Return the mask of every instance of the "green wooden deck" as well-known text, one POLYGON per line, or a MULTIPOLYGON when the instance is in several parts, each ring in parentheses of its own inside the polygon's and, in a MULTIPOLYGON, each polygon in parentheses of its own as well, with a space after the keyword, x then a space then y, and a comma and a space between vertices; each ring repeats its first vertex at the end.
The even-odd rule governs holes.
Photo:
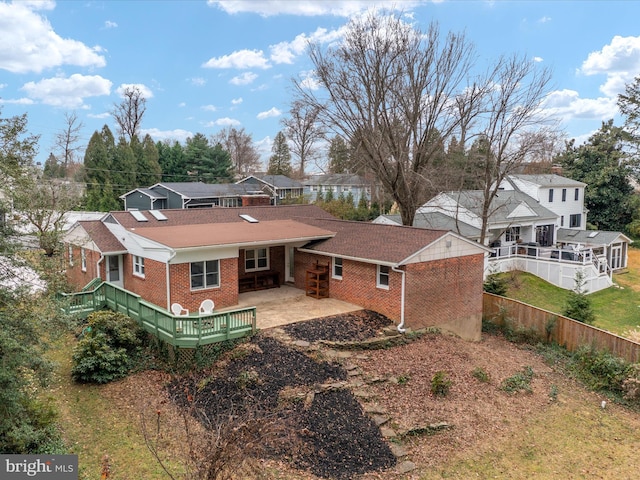
POLYGON ((243 337, 256 332, 256 306, 206 315, 175 316, 169 311, 141 299, 140 296, 117 286, 104 282, 93 288, 76 293, 60 294, 64 313, 86 317, 92 312, 107 308, 113 311, 122 313, 137 321, 141 327, 163 341, 175 347, 190 348, 243 337))

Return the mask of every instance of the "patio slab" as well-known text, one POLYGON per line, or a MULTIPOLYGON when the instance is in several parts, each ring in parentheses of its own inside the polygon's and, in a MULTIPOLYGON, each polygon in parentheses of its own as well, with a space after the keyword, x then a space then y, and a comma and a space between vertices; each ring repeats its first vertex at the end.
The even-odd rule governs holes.
POLYGON ((257 329, 266 329, 310 319, 360 310, 364 307, 331 298, 317 299, 305 295, 304 291, 288 285, 282 285, 282 287, 239 294, 239 307, 246 307, 255 306, 257 310, 257 329))

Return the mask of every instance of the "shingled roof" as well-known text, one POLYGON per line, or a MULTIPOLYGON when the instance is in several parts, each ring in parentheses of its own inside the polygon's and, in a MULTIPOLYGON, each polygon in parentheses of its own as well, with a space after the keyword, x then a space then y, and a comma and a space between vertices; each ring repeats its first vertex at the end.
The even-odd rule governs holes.
POLYGON ((78 225, 85 230, 85 231, 96 245, 101 253, 118 253, 127 251, 126 247, 113 235, 101 220, 94 220, 90 221, 79 221, 78 225))

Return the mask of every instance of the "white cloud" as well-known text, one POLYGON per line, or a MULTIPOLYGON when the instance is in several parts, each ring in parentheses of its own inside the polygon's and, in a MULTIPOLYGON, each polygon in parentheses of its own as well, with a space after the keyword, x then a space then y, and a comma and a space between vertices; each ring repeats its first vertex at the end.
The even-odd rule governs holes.
POLYGON ((267 111, 261 112, 256 116, 257 119, 262 120, 269 118, 277 117, 283 114, 282 113, 279 109, 275 108, 277 107, 272 107, 271 109, 267 111))
POLYGON ((90 113, 86 115, 90 118, 98 119, 102 119, 111 117, 111 113, 109 112, 104 112, 102 113, 98 114, 94 114, 90 113))
POLYGON ((310 35, 303 33, 296 36, 292 42, 282 42, 270 46, 270 59, 277 64, 282 63, 291 64, 296 57, 304 53, 309 43, 314 43, 323 44, 330 43, 342 38, 347 27, 344 26, 336 30, 328 30, 324 28, 319 28, 310 35))
POLYGON ((604 84, 600 86, 600 91, 607 96, 613 97, 624 91, 624 86, 632 81, 640 72, 640 37, 628 37, 614 36, 611 42, 603 47, 600 51, 591 52, 583 63, 580 69, 580 73, 588 76, 595 75, 606 75, 607 79, 604 84))
POLYGON ((370 0, 334 0, 330 1, 302 0, 293 1, 289 0, 207 0, 210 6, 219 8, 229 14, 246 13, 255 13, 265 17, 279 15, 315 16, 324 15, 330 15, 344 17, 349 17, 372 8, 381 7, 402 11, 409 9, 428 0, 396 0, 392 2, 385 2, 370 0))
POLYGON ((122 97, 126 89, 137 88, 145 99, 151 98, 153 97, 153 93, 146 85, 142 84, 122 84, 116 89, 116 93, 122 97))
POLYGON ((566 122, 576 118, 606 120, 612 118, 617 114, 617 109, 616 98, 600 97, 596 99, 580 98, 579 93, 573 90, 564 89, 552 92, 547 98, 544 104, 543 108, 545 112, 561 119, 566 122))
POLYGON ((2 89, 8 86, 7 85, 7 84, 2 83, 1 85, 0 83, 0 89, 2 89))
POLYGON ((207 83, 205 79, 201 77, 194 77, 190 79, 191 84, 197 86, 203 86, 207 83))
POLYGON ((213 105, 205 105, 201 107, 204 110, 213 112, 217 111, 217 107, 213 105))
POLYGON ((161 130, 154 128, 149 129, 141 129, 142 136, 149 134, 155 141, 175 140, 183 144, 188 138, 193 137, 193 133, 182 129, 166 130, 161 130))
POLYGON ((225 118, 220 118, 206 124, 205 125, 206 127, 221 126, 225 127, 228 126, 237 126, 241 125, 241 122, 235 119, 234 119, 227 117, 223 117, 225 118))
POLYGON ((262 50, 251 50, 246 49, 233 52, 233 53, 216 58, 211 58, 201 66, 205 68, 215 68, 226 69, 230 68, 241 69, 258 68, 265 69, 270 68, 270 66, 262 50))
POLYGON ((178 108, 179 107, 181 108, 186 107, 186 102, 181 102, 178 104, 178 108))
POLYGON ((24 98, 14 99, 6 99, 0 98, 0 104, 7 104, 26 105, 31 105, 35 103, 34 101, 28 98, 22 97, 24 98))
POLYGON ((320 89, 320 84, 315 75, 315 71, 304 71, 300 73, 301 80, 300 81, 300 86, 304 89, 310 90, 314 91, 320 89))
POLYGON ((240 75, 234 77, 228 82, 234 85, 246 85, 251 84, 254 80, 258 78, 258 75, 252 72, 245 72, 240 75))
POLYGON ((115 22, 108 20, 106 21, 105 22, 104 26, 106 29, 117 28, 118 26, 119 25, 115 22))
POLYGON ((539 63, 543 62, 544 60, 543 58, 538 56, 534 56, 533 59, 534 62, 539 63))
POLYGON ((40 80, 39 82, 28 82, 20 89, 25 91, 30 98, 45 104, 66 108, 87 108, 83 100, 88 97, 109 95, 112 86, 112 82, 100 76, 86 76, 79 74, 74 74, 69 77, 58 77, 40 80))
POLYGON ((238 98, 230 100, 233 105, 238 105, 242 103, 243 102, 243 98, 241 97, 238 98))
POLYGON ((544 16, 539 19, 538 18, 538 23, 542 23, 542 24, 550 22, 552 19, 553 18, 546 16, 544 16))
POLYGON ((73 65, 85 67, 102 67, 106 65, 104 57, 98 54, 103 50, 99 47, 89 47, 79 41, 61 38, 54 30, 46 18, 38 14, 35 10, 52 9, 56 5, 52 2, 24 2, 10 3, 0 2, 0 68, 14 73, 41 72, 46 69, 63 65, 73 65))

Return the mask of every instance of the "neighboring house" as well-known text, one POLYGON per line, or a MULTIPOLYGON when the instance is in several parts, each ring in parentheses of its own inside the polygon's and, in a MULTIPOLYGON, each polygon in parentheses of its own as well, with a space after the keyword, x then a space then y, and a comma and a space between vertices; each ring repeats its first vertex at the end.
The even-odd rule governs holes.
POLYGON ((346 198, 350 194, 352 194, 354 205, 357 205, 362 197, 365 197, 368 203, 372 200, 372 184, 361 176, 352 174, 323 174, 321 175, 310 175, 304 182, 304 194, 311 203, 315 202, 320 193, 325 199, 328 192, 332 192, 334 199, 338 199, 341 195, 346 198))
POLYGON ((262 175, 254 174, 235 182, 239 185, 244 185, 256 191, 261 191, 271 197, 271 203, 274 205, 281 204, 283 200, 292 199, 296 199, 304 195, 304 185, 298 181, 283 175, 262 175))
POLYGON ((139 295, 145 300, 167 309, 175 302, 194 312, 205 298, 213 300, 217 308, 235 307, 242 292, 259 288, 276 287, 285 282, 309 292, 309 275, 319 268, 327 268, 328 296, 356 304, 388 316, 402 326, 414 328, 437 326, 472 340, 480 339, 482 307, 482 281, 486 248, 452 232, 337 220, 314 205, 273 206, 182 210, 111 212, 98 221, 78 222, 66 235, 67 277, 79 288, 97 276, 139 295))
MULTIPOLYGON (((510 175, 502 183, 499 190, 490 207, 485 242, 493 250, 486 264, 486 272, 504 271, 517 269, 530 272, 558 286, 568 289, 573 288, 577 269, 581 269, 587 274, 587 291, 597 291, 612 285, 611 275, 613 271, 626 268, 628 247, 631 240, 620 232, 585 231, 587 211, 584 206, 585 184, 553 174, 549 175, 510 175)), ((479 240, 479 232, 482 226, 482 214, 483 192, 478 191, 442 192, 417 210, 414 225, 430 228, 446 228, 459 233, 470 239, 479 240)), ((399 217, 386 216, 375 219, 376 223, 400 222, 399 217)))
POLYGON ((172 209, 207 208, 216 206, 231 207, 260 204, 269 204, 271 199, 260 190, 252 189, 251 185, 225 184, 208 184, 200 182, 171 182, 167 183, 159 183, 147 188, 138 188, 126 193, 120 197, 124 202, 124 210, 151 210, 172 209))

